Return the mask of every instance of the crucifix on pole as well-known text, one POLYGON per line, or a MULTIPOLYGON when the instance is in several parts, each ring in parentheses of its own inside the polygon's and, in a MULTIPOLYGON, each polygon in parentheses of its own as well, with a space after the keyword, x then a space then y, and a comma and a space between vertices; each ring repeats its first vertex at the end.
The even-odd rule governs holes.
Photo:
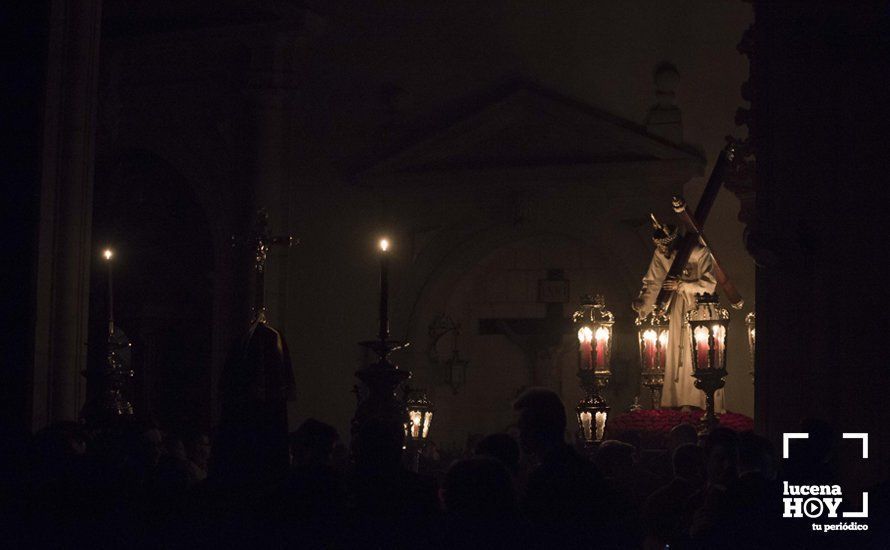
POLYGON ((271 246, 284 246, 288 248, 300 243, 298 239, 290 235, 270 236, 268 230, 268 213, 264 210, 260 210, 257 215, 256 227, 254 233, 249 237, 248 242, 254 249, 254 269, 255 277, 254 300, 252 311, 253 321, 266 322, 265 307, 265 272, 267 257, 271 246))
MULTIPOLYGON (((255 231, 247 238, 233 240, 233 245, 242 244, 250 247, 255 275, 254 301, 251 321, 247 330, 234 347, 223 368, 220 379, 221 410, 220 425, 226 427, 219 432, 237 434, 244 430, 261 435, 268 444, 262 449, 250 449, 250 441, 227 441, 227 445, 244 445, 241 451, 252 457, 260 452, 268 454, 258 457, 255 466, 267 473, 285 474, 288 467, 288 431, 287 402, 294 400, 295 384, 288 347, 283 334, 269 324, 265 316, 264 281, 267 254, 271 245, 294 245, 297 241, 291 236, 268 236, 268 215, 263 211, 259 211, 255 231)), ((220 469, 242 467, 234 462, 220 466, 220 469)))

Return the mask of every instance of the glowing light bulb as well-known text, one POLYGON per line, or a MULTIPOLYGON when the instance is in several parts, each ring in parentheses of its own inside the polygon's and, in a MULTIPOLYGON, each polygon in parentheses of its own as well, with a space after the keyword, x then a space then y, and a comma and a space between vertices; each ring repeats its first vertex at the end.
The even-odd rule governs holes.
POLYGON ((105 260, 111 260, 113 256, 113 250, 109 248, 106 248, 103 252, 102 254, 105 260))
POLYGON ((578 332, 578 336, 579 342, 584 343, 588 343, 592 342, 593 338, 593 331, 589 327, 585 326, 580 328, 578 332))
POLYGON ((379 247, 381 251, 385 252, 389 249, 390 243, 387 238, 384 238, 379 241, 379 247))

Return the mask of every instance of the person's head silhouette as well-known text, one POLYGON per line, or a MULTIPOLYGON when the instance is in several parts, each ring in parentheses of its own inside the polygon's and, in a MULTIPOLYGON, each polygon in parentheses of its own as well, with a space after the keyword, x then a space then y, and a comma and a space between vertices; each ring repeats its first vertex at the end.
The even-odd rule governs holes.
POLYGON ((439 495, 446 512, 479 517, 507 512, 513 509, 515 502, 515 494, 511 479, 504 465, 496 459, 484 455, 460 460, 453 463, 447 472, 439 495))
POLYGON ((312 466, 325 466, 330 465, 335 445, 339 437, 334 427, 310 417, 300 425, 290 436, 290 444, 293 466, 297 467, 312 466))
POLYGON ((518 470, 520 457, 520 452, 518 444, 512 437, 505 433, 496 433, 483 437, 476 445, 474 450, 475 456, 486 456, 494 458, 498 460, 507 467, 508 471, 515 474, 518 470))
POLYGON ((513 408, 518 414, 517 424, 520 432, 520 443, 525 451, 534 454, 539 455, 564 443, 564 433, 566 426, 566 418, 565 407, 557 394, 550 390, 542 388, 532 388, 525 391, 514 403, 513 408))
POLYGON ((634 447, 630 444, 615 440, 607 440, 602 443, 597 452, 595 459, 595 463, 599 471, 607 478, 621 477, 630 473, 633 467, 634 447))
POLYGON ((693 444, 684 444, 675 449, 672 456, 672 464, 674 477, 701 484, 704 480, 704 474, 705 470, 703 449, 693 444))

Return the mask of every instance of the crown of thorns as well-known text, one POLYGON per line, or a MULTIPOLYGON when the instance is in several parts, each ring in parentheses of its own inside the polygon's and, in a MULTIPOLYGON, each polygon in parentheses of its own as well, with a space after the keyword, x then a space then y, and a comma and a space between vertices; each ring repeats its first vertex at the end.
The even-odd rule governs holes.
POLYGON ((677 227, 660 223, 656 218, 654 214, 650 214, 654 231, 653 234, 653 240, 656 245, 665 246, 669 245, 678 238, 678 232, 677 227))

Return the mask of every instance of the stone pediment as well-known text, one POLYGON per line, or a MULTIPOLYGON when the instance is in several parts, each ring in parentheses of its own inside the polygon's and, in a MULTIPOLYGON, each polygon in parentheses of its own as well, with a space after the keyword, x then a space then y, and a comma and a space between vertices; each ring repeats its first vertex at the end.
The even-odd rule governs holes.
POLYGON ((592 175, 609 175, 637 178, 649 175, 685 180, 703 173, 706 159, 688 144, 676 144, 649 133, 642 126, 599 110, 575 100, 529 85, 516 87, 468 115, 422 137, 413 144, 356 174, 361 182, 394 183, 405 178, 416 182, 430 176, 459 173, 464 176, 502 174, 513 179, 539 178, 545 176, 558 179, 586 179, 592 175))

